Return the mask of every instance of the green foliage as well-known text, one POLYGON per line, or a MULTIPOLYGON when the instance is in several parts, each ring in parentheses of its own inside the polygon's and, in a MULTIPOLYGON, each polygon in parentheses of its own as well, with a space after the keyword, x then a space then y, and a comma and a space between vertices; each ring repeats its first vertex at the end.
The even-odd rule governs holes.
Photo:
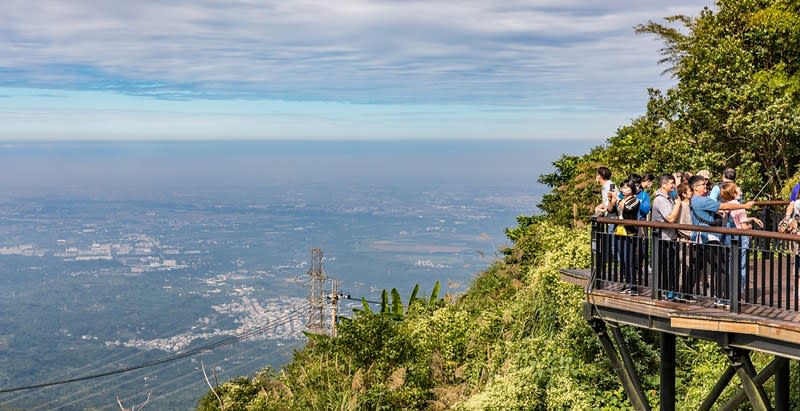
POLYGON ((398 291, 394 287, 391 291, 392 299, 392 313, 396 315, 403 315, 404 310, 400 296, 398 291))
POLYGON ((560 159, 554 162, 555 173, 541 175, 538 181, 553 189, 550 193, 544 195, 538 206, 547 216, 549 220, 565 225, 575 224, 579 221, 585 220, 593 212, 593 194, 599 193, 599 187, 595 186, 594 181, 596 173, 596 168, 602 164, 594 160, 591 154, 581 157, 563 155, 560 159))
POLYGON ((734 1, 719 1, 717 13, 705 10, 698 17, 680 19, 688 33, 681 36, 665 35, 664 26, 654 23, 639 27, 639 31, 656 34, 668 45, 662 51, 672 65, 672 70, 679 81, 674 90, 673 97, 681 108, 677 121, 683 124, 687 131, 695 135, 705 133, 713 138, 703 143, 704 149, 721 153, 727 164, 707 164, 713 171, 725 166, 738 166, 744 162, 743 156, 752 155, 753 164, 758 164, 760 174, 773 177, 768 192, 775 195, 780 191, 780 184, 795 171, 799 153, 800 132, 797 117, 800 59, 800 26, 796 25, 800 18, 796 5, 781 1, 738 0, 734 1))
POLYGON ((438 297, 441 289, 441 285, 439 281, 436 281, 430 297, 429 300, 429 304, 432 305, 438 300, 438 297))
POLYGON ((369 304, 366 299, 367 298, 362 297, 361 304, 362 302, 363 311, 369 314, 372 314, 373 312, 369 304))
MULTIPOLYGON (((412 296, 402 317, 392 312, 357 311, 351 320, 341 322, 337 339, 322 335, 309 335, 309 342, 279 374, 267 369, 252 378, 241 377, 226 382, 216 390, 227 410, 374 410, 417 409, 446 410, 605 410, 630 409, 628 401, 595 336, 582 317, 583 289, 558 280, 560 267, 584 268, 590 264, 589 229, 575 229, 536 219, 519 217, 520 225, 510 230, 515 244, 505 258, 478 276, 466 294, 451 302, 435 299, 434 303, 412 296)), ((714 343, 678 338, 677 409, 697 409, 728 362, 714 343)), ((650 404, 658 405, 658 334, 624 326, 622 330, 650 404)), ((219 410, 219 401, 211 391, 199 403, 198 410, 219 410)), ((770 359, 756 354, 754 361, 759 369, 770 359)), ((733 395, 735 386, 724 392, 721 402, 733 395)))
POLYGON ((416 284, 412 291, 412 292, 409 298, 409 302, 408 305, 410 306, 416 300, 418 292, 419 292, 419 284, 416 284))

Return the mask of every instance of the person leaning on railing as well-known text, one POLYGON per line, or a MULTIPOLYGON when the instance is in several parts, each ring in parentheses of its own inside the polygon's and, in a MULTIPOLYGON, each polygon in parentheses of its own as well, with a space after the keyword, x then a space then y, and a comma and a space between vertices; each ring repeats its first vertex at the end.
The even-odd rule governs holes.
MULTIPOLYGON (((728 219, 733 226, 738 229, 751 230, 754 224, 763 229, 763 222, 759 219, 755 217, 748 217, 745 209, 736 209, 729 212, 728 219)), ((744 291, 747 285, 746 282, 747 252, 750 246, 750 236, 738 236, 740 251, 739 263, 740 267, 740 286, 744 291)), ((740 200, 742 195, 741 189, 733 182, 726 182, 721 185, 719 198, 721 202, 735 204, 740 204, 740 200)))
MULTIPOLYGON (((690 201, 692 224, 703 226, 714 226, 714 215, 720 211, 724 211, 744 209, 751 209, 755 201, 750 201, 744 204, 720 203, 708 197, 708 179, 698 173, 689 180, 694 193, 690 201)), ((719 234, 703 232, 693 232, 692 240, 702 245, 712 245, 699 254, 704 256, 705 261, 697 261, 696 267, 700 267, 704 263, 709 263, 712 272, 716 275, 716 286, 712 290, 716 305, 727 305, 727 293, 723 285, 727 283, 728 274, 724 264, 718 264, 718 255, 720 248, 713 245, 721 245, 721 238, 719 234)))
POLYGON ((614 183, 611 179, 612 175, 611 171, 606 167, 598 167, 595 179, 596 183, 601 186, 601 204, 595 207, 595 215, 602 216, 606 216, 610 208, 608 203, 616 190, 616 187, 614 183))

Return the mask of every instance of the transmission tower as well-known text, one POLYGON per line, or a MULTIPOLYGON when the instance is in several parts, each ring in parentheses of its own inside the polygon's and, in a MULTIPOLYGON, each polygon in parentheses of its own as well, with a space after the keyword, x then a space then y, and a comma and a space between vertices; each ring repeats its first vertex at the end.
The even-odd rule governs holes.
POLYGON ((323 255, 323 251, 317 247, 311 250, 311 266, 308 272, 310 279, 310 292, 308 298, 311 310, 307 327, 309 332, 323 334, 328 332, 327 324, 325 316, 326 301, 325 288, 325 284, 327 277, 322 267, 323 255))

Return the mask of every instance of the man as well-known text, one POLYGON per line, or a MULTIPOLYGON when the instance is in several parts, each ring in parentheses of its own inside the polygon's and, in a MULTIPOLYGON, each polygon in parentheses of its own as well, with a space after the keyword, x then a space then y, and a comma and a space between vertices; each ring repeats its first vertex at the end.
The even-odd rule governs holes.
POLYGON ((736 177, 736 173, 735 169, 731 168, 727 168, 723 171, 722 178, 722 182, 718 184, 714 185, 709 195, 709 197, 716 201, 719 201, 721 186, 725 183, 732 182, 730 183, 735 183, 736 177))
MULTIPOLYGON (((654 197, 652 209, 652 221, 674 223, 679 219, 681 203, 675 202, 671 195, 675 187, 675 180, 673 176, 669 174, 664 174, 659 179, 659 187, 656 192, 654 197)), ((661 232, 661 239, 668 240, 677 240, 678 237, 676 229, 663 229, 661 232)))
MULTIPOLYGON (((658 286, 667 290, 667 300, 675 300, 678 288, 677 273, 678 269, 677 252, 677 245, 678 235, 677 230, 669 228, 661 229, 659 248, 657 248, 660 252, 659 267, 662 279, 667 280, 658 286)), ((671 195, 675 187, 675 177, 669 174, 663 174, 659 179, 659 187, 656 192, 653 200, 652 211, 652 220, 658 222, 665 222, 674 223, 679 219, 681 207, 681 201, 675 202, 671 195)))
POLYGON ((604 216, 607 212, 609 208, 609 199, 612 194, 611 193, 617 189, 611 180, 612 172, 606 167, 598 167, 595 181, 602 187, 601 196, 602 203, 595 208, 595 215, 604 216))
MULTIPOLYGON (((727 282, 726 261, 720 261, 723 263, 718 265, 721 241, 721 235, 713 232, 700 232, 694 231, 691 239, 709 247, 702 247, 698 254, 698 263, 695 267, 702 267, 704 260, 711 268, 711 273, 714 277, 715 286, 712 290, 715 298, 715 305, 722 306, 727 305, 727 282)), ((750 201, 744 204, 728 203, 720 203, 707 196, 708 190, 708 183, 706 178, 700 175, 696 175, 689 180, 689 184, 692 188, 694 193, 690 201, 692 224, 700 226, 712 226, 715 214, 720 211, 744 209, 748 210, 753 207, 755 201, 750 201)))

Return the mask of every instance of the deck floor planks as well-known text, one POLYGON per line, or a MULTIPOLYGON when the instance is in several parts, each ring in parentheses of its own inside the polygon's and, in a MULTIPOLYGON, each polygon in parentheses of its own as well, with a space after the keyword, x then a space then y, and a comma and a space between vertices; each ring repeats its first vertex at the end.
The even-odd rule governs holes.
MULTIPOLYGON (((699 298, 696 303, 686 303, 652 299, 650 288, 641 288, 638 296, 619 293, 622 284, 607 284, 603 289, 595 289, 586 295, 588 302, 599 306, 654 316, 669 319, 674 327, 709 331, 732 332, 752 335, 800 344, 800 313, 776 307, 768 307, 742 303, 741 313, 732 313, 726 309, 714 307, 712 298, 699 298)), ((589 270, 562 270, 562 280, 585 287, 589 283, 590 274, 589 270)))

